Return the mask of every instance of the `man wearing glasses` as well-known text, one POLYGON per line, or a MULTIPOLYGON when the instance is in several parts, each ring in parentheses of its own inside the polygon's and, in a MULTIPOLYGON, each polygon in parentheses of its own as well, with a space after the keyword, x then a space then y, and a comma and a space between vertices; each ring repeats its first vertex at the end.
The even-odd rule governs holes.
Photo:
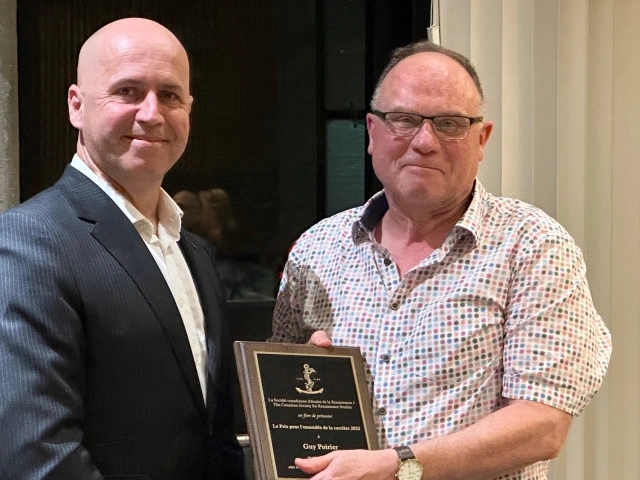
POLYGON ((543 211, 517 200, 495 197, 486 191, 476 177, 493 125, 482 117, 483 95, 479 79, 471 63, 464 56, 424 41, 397 50, 378 82, 367 119, 373 167, 384 188, 364 205, 324 220, 302 235, 289 255, 275 311, 272 341, 360 347, 365 360, 381 451, 335 451, 320 457, 296 460, 298 467, 320 479, 444 479, 545 479, 549 460, 557 455, 564 442, 573 417, 580 413, 598 389, 607 367, 611 350, 610 334, 592 305, 581 252, 566 231, 543 211))

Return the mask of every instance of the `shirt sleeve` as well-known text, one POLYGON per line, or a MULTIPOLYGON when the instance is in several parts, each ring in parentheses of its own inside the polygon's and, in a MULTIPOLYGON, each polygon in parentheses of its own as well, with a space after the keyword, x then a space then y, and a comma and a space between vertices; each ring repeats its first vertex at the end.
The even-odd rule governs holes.
POLYGON ((281 343, 307 343, 315 330, 305 327, 303 317, 306 277, 300 255, 302 244, 298 241, 291 251, 284 269, 275 306, 272 327, 272 336, 266 341, 281 343))
POLYGON ((576 416, 583 410, 600 386, 607 368, 611 352, 611 336, 603 321, 594 308, 586 277, 586 267, 580 250, 570 238, 549 235, 532 241, 520 250, 512 266, 512 280, 506 315, 504 357, 503 397, 542 402, 576 416))
POLYGON ((81 427, 83 417, 84 355, 85 343, 81 321, 78 311, 82 308, 72 279, 65 279, 58 273, 65 270, 65 259, 59 252, 58 243, 50 233, 55 225, 44 225, 28 216, 10 211, 0 216, 0 329, 0 454, 0 478, 98 479, 102 478, 82 443, 83 434, 81 427))

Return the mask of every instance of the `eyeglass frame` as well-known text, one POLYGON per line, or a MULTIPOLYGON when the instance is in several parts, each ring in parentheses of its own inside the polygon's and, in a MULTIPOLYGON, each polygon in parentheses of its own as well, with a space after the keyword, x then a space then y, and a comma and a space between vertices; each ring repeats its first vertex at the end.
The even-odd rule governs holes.
POLYGON ((391 135, 408 138, 415 136, 420 131, 426 119, 430 121, 435 135, 442 140, 463 140, 467 138, 472 125, 483 121, 484 117, 483 116, 471 117, 460 115, 446 115, 426 116, 411 112, 391 111, 384 112, 377 110, 372 110, 371 113, 383 120, 387 132, 391 135), (387 114, 398 114, 404 114, 422 118, 422 121, 414 133, 407 135, 400 135, 389 130, 389 126, 386 119, 387 114), (463 137, 455 138, 443 136, 442 133, 437 130, 432 122, 438 118, 463 118, 469 120, 469 124, 466 130, 466 133, 463 137))

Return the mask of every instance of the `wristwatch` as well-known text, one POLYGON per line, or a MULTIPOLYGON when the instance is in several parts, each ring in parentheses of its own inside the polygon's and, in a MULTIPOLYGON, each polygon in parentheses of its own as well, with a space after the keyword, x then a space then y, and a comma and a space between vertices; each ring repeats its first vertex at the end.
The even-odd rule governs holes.
POLYGON ((399 459, 399 464, 395 475, 398 480, 419 480, 422 478, 423 468, 419 461, 416 458, 410 447, 406 446, 399 446, 394 448, 398 455, 399 459))

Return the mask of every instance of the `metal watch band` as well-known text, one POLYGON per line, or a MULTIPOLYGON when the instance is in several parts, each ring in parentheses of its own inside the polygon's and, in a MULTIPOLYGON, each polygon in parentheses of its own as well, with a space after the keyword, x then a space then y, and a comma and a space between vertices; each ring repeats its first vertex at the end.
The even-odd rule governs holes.
POLYGON ((401 461, 403 461, 416 458, 413 452, 410 447, 406 446, 396 446, 398 447, 393 447, 394 449, 397 453, 400 460, 401 461))

